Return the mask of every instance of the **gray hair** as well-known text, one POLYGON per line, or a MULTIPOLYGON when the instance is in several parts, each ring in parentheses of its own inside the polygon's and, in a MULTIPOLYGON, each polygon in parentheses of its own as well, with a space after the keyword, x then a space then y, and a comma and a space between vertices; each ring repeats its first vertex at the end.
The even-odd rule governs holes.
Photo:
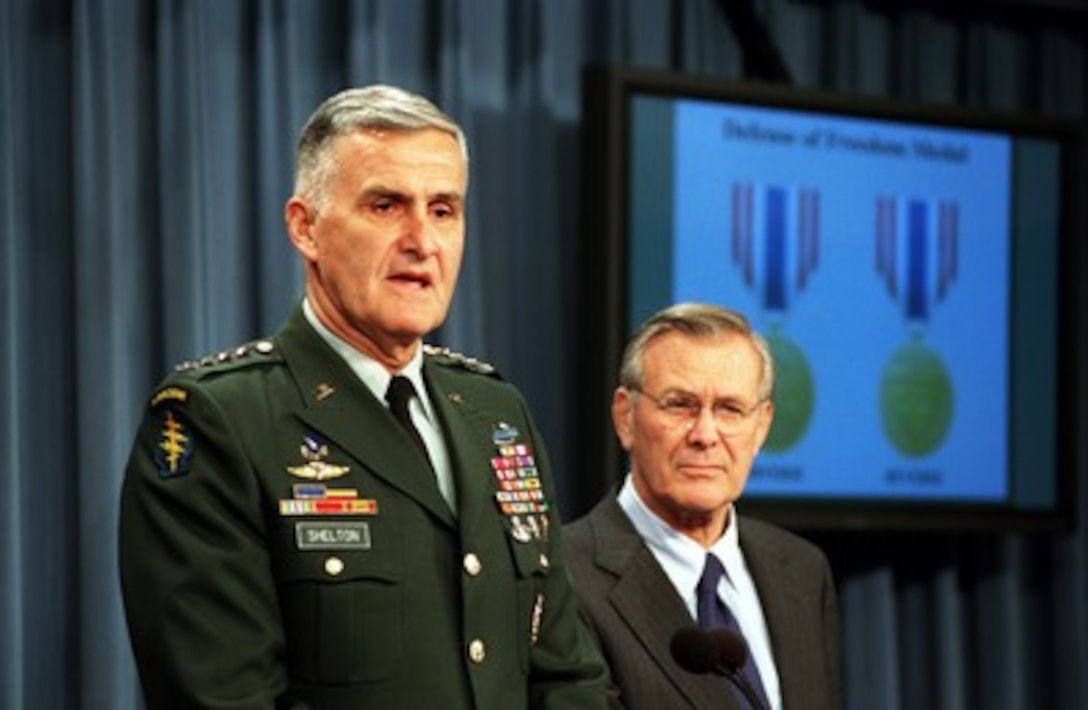
POLYGON ((344 90, 328 98, 317 107, 302 129, 297 143, 295 193, 311 198, 319 208, 324 204, 326 186, 334 166, 330 147, 336 138, 363 129, 374 129, 396 131, 416 131, 434 128, 448 133, 457 139, 467 170, 468 160, 467 140, 462 129, 454 120, 426 98, 402 89, 385 84, 344 90))
POLYGON ((650 343, 661 335, 670 332, 678 332, 697 337, 707 337, 723 333, 734 333, 746 337, 757 351, 762 361, 762 371, 758 394, 760 401, 772 397, 774 382, 774 366, 769 344, 759 333, 752 329, 748 320, 739 312, 711 304, 681 303, 663 309, 649 317, 629 340, 622 357, 618 384, 629 389, 640 389, 642 384, 644 354, 650 343))

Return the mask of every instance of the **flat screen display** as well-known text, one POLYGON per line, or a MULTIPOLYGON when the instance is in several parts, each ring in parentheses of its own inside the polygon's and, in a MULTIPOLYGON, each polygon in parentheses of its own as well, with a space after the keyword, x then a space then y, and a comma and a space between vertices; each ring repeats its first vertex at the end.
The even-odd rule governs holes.
MULTIPOLYGON (((1072 473, 1066 461, 1061 394, 1064 324, 1071 323, 1072 300, 1062 267, 1076 238, 1072 203, 1075 127, 1055 122, 812 92, 784 87, 711 81, 676 75, 600 68, 586 74, 587 161, 587 239, 601 240, 603 252, 591 255, 585 274, 605 292, 591 330, 604 334, 598 348, 614 363, 629 333, 649 314, 671 303, 699 300, 742 311, 770 343, 776 366, 775 423, 749 478, 741 510, 796 527, 993 529, 1062 526, 1070 524, 1072 473)), ((624 467, 609 430, 604 430, 605 465, 624 467)), ((615 383, 614 372, 591 390, 606 402, 615 383)))

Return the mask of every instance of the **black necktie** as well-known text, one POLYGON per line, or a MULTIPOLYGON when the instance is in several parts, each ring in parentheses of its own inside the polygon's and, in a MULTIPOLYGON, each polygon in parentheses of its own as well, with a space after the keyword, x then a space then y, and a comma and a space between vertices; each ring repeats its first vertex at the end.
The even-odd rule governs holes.
POLYGON ((426 445, 411 419, 409 411, 409 404, 412 398, 416 396, 415 389, 410 380, 403 376, 398 375, 392 378, 386 393, 386 398, 391 412, 412 439, 422 453, 428 464, 432 466, 426 445))
MULTIPOLYGON (((705 630, 726 629, 734 632, 743 639, 743 634, 735 617, 729 608, 720 598, 717 592, 720 580, 724 574, 724 568, 721 562, 715 555, 708 553, 703 573, 697 587, 697 610, 699 627, 705 630)), ((745 655, 745 663, 738 671, 759 697, 765 708, 770 708, 760 677, 758 669, 750 652, 745 655)), ((751 704, 741 691, 734 686, 734 694, 741 708, 750 708, 751 704)))

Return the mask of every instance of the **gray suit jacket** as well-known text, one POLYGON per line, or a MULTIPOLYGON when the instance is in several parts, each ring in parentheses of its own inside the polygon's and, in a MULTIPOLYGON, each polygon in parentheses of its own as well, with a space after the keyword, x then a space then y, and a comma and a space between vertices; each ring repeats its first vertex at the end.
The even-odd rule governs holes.
MULTIPOLYGON (((563 536, 568 566, 585 618, 595 633, 602 652, 609 664, 624 707, 630 710, 656 710, 680 708, 717 709, 736 707, 727 681, 720 676, 692 674, 676 664, 670 655, 670 641, 676 630, 695 624, 681 598, 613 496, 609 496, 585 517, 564 527, 563 536)), ((836 710, 841 707, 839 629, 836 597, 830 569, 824 554, 810 543, 782 529, 742 516, 739 521, 740 544, 761 599, 780 681, 784 707, 790 710, 836 710)))

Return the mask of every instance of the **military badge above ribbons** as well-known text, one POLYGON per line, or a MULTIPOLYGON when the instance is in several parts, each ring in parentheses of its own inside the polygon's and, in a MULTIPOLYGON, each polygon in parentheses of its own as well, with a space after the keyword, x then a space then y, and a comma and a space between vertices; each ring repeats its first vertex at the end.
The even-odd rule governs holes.
POLYGON ((299 450, 305 462, 302 466, 291 466, 286 469, 292 476, 319 481, 336 478, 344 475, 350 471, 349 467, 329 464, 325 460, 329 454, 328 445, 316 435, 309 435, 304 438, 299 450))
POLYGON ((297 549, 310 551, 351 550, 370 550, 372 543, 370 524, 364 520, 346 520, 341 518, 356 518, 360 516, 375 516, 379 513, 376 499, 361 498, 356 488, 328 486, 324 481, 346 475, 350 470, 350 466, 333 464, 326 461, 330 453, 327 443, 315 434, 305 436, 299 450, 305 463, 286 467, 287 474, 304 481, 291 485, 291 497, 279 501, 280 516, 304 519, 294 523, 297 549))
POLYGON ((500 422, 493 428, 492 441, 496 448, 496 455, 491 460, 491 467, 498 485, 495 497, 501 512, 505 515, 510 524, 510 535, 519 543, 548 539, 548 517, 549 505, 543 490, 532 447, 518 442, 520 433, 517 428, 505 422, 500 422))
POLYGON ((299 483, 292 486, 292 498, 279 501, 280 514, 286 516, 333 515, 376 515, 378 506, 376 500, 359 498, 357 489, 351 488, 337 488, 326 485, 323 481, 343 476, 351 470, 349 466, 329 463, 325 460, 329 455, 328 445, 315 434, 305 436, 299 450, 305 462, 301 465, 286 467, 287 472, 294 477, 307 480, 307 483, 299 483))

